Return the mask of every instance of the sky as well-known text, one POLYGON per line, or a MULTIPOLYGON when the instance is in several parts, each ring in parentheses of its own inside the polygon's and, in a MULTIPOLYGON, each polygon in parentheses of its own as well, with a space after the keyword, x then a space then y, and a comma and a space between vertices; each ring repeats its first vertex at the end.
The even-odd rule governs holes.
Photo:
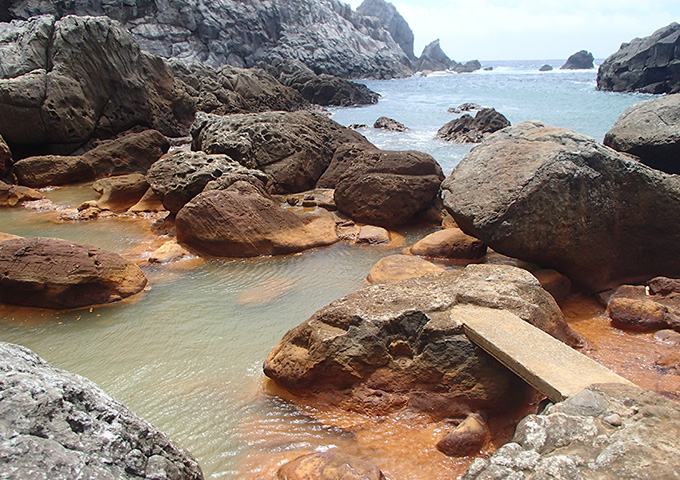
MULTIPOLYGON (((658 0, 648 3, 642 0, 434 0, 392 0, 415 34, 415 54, 419 57, 425 45, 438 38, 445 53, 452 59, 460 62, 473 59, 486 60, 563 59, 580 50, 591 51, 595 58, 605 58, 619 49, 621 43, 652 34, 656 30, 675 21, 680 23, 680 0, 658 0)), ((344 0, 356 9, 363 0, 344 0)))

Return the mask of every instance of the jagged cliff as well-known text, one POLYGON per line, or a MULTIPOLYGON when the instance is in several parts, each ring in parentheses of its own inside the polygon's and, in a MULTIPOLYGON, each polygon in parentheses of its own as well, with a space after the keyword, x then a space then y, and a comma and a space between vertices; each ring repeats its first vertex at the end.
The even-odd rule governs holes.
POLYGON ((388 78, 406 76, 412 73, 409 58, 378 18, 359 14, 353 11, 350 6, 337 0, 112 0, 94 2, 90 0, 2 0, 0 4, 0 20, 24 19, 41 14, 50 14, 60 17, 71 14, 80 15, 105 15, 120 21, 131 31, 144 50, 168 58, 177 58, 187 62, 198 61, 214 66, 228 64, 240 67, 250 67, 261 61, 270 62, 276 59, 298 59, 317 73, 326 73, 348 78, 388 78))

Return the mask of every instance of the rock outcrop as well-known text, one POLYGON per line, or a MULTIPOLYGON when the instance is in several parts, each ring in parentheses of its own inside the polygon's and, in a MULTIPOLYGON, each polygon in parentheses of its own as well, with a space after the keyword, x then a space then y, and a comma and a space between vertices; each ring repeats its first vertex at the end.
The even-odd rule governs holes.
POLYGON ((32 157, 17 161, 14 166, 14 171, 20 184, 35 188, 84 182, 108 176, 135 173, 145 174, 151 165, 159 159, 169 148, 168 140, 156 130, 148 130, 138 133, 131 133, 114 140, 106 141, 80 156, 67 156, 51 155, 32 157))
POLYGON ((506 127, 510 126, 509 120, 503 115, 492 108, 485 108, 478 111, 474 118, 469 114, 465 114, 459 118, 452 120, 438 130, 436 137, 443 140, 455 143, 480 143, 491 134, 506 127))
POLYGON ((559 68, 562 70, 577 70, 594 69, 593 59, 594 60, 593 54, 585 50, 580 50, 582 51, 577 52, 570 56, 564 64, 559 68))
POLYGON ((597 82, 598 89, 602 90, 620 92, 629 92, 633 91, 657 94, 680 92, 680 24, 674 22, 669 25, 658 30, 648 37, 634 39, 628 43, 623 43, 618 51, 607 58, 598 69, 597 82))
POLYGON ((409 59, 378 19, 357 14, 348 5, 337 0, 319 0, 304 2, 297 0, 256 1, 224 0, 217 2, 206 2, 195 0, 112 0, 105 2, 93 2, 86 0, 55 2, 44 0, 19 0, 3 7, 5 17, 25 19, 36 14, 47 13, 60 17, 68 14, 85 15, 107 15, 123 23, 133 34, 143 49, 153 54, 168 58, 176 58, 189 63, 197 61, 214 66, 227 64, 239 67, 252 67, 261 61, 270 62, 276 59, 294 58, 301 61, 317 73, 325 73, 347 78, 390 78, 410 75, 409 59))
POLYGON ((387 228, 394 228, 409 222, 419 212, 430 206, 437 196, 441 182, 444 178, 441 168, 430 155, 415 151, 384 151, 363 145, 351 144, 338 149, 326 173, 319 179, 318 186, 322 188, 335 188, 334 200, 338 210, 358 222, 381 226, 387 228))
POLYGON ((493 135, 464 158, 441 186, 444 204, 463 231, 480 239, 497 252, 556 269, 586 290, 601 291, 621 284, 645 280, 659 275, 676 276, 680 275, 680 230, 673 227, 680 224, 680 178, 649 168, 633 158, 597 143, 592 138, 536 122, 527 122, 507 128, 493 135))
POLYGON ((653 99, 638 103, 627 108, 605 136, 604 144, 619 151, 635 155, 645 164, 656 169, 675 174, 680 173, 680 94, 676 94, 653 99))
POLYGON ((594 385, 563 402, 551 406, 542 414, 530 415, 521 421, 516 430, 513 440, 499 448, 489 459, 477 458, 462 478, 466 480, 525 478, 549 478, 558 480, 587 479, 614 479, 633 478, 643 480, 670 479, 678 477, 676 466, 680 460, 680 405, 657 394, 632 386, 611 384, 607 385, 594 385))
POLYGON ((0 456, 3 460, 3 477, 8 478, 64 480, 78 478, 87 478, 203 480, 203 474, 195 459, 156 428, 113 399, 93 383, 83 377, 55 368, 24 347, 0 342, 0 397, 0 416, 3 420, 3 428, 0 432, 0 456))
POLYGON ((88 245, 58 239, 36 238, 10 240, 0 243, 0 301, 10 304, 44 308, 61 309, 75 308, 118 301, 142 291, 148 281, 138 266, 117 254, 88 245))
POLYGON ((417 60, 414 53, 414 35, 410 27, 406 21, 397 10, 393 4, 382 0, 364 0, 361 5, 356 9, 358 13, 365 16, 376 17, 411 61, 417 60))
POLYGON ((57 21, 52 16, 40 16, 27 20, 0 24, 0 132, 15 154, 15 160, 29 154, 52 153, 70 153, 93 137, 109 137, 136 125, 151 126, 172 137, 186 134, 193 119, 195 108, 192 100, 177 89, 172 73, 162 59, 141 52, 133 37, 117 22, 105 17, 83 17, 69 16, 57 21))
POLYGON ((504 405, 522 390, 521 382, 495 360, 468 340, 451 309, 454 305, 468 304, 508 310, 562 340, 574 345, 577 336, 570 330, 553 298, 540 287, 536 279, 524 270, 508 266, 470 265, 460 274, 454 272, 368 286, 333 302, 287 333, 264 362, 264 374, 295 394, 332 392, 333 400, 350 409, 376 413, 408 407, 438 415, 456 415, 481 407, 490 409, 504 405))
POLYGON ((436 39, 425 47, 415 66, 415 70, 420 72, 431 71, 442 71, 447 70, 455 63, 442 51, 440 44, 440 40, 436 39))
POLYGON ((331 120, 325 115, 304 111, 298 112, 267 112, 259 114, 249 114, 222 116, 199 113, 191 131, 193 139, 192 148, 212 154, 224 154, 248 168, 262 170, 273 179, 272 189, 277 193, 293 193, 313 189, 322 173, 327 169, 337 148, 345 143, 359 143, 371 145, 362 135, 331 120))

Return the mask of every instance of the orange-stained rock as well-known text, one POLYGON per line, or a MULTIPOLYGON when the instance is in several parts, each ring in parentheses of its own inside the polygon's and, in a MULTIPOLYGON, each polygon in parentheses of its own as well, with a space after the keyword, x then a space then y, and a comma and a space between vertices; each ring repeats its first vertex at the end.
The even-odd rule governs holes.
POLYGON ((148 260, 151 263, 159 263, 159 264, 175 262, 193 256, 190 252, 180 245, 174 240, 170 240, 166 242, 152 253, 148 260))
POLYGON ((391 241, 391 237, 389 231, 381 227, 369 225, 360 226, 360 230, 357 238, 356 243, 373 245, 380 244, 389 244, 391 241))
POLYGON ((570 280, 565 276, 553 269, 539 269, 541 270, 532 271, 532 273, 539 281, 542 287, 546 290, 559 302, 565 299, 571 291, 572 285, 570 280))
POLYGON ((16 235, 0 232, 0 242, 3 242, 7 240, 23 238, 21 237, 16 235))
POLYGON ((474 260, 482 258, 486 255, 487 248, 482 241, 466 234, 461 230, 457 228, 447 228, 433 233, 418 241, 410 248, 410 252, 415 255, 440 258, 463 259, 467 259, 474 260))
POLYGON ((102 195, 97 202, 97 206, 103 210, 110 210, 116 212, 124 212, 140 201, 149 188, 145 175, 137 173, 122 175, 100 179, 93 183, 92 188, 102 195))
POLYGON ((158 212, 166 210, 161 200, 154 192, 150 187, 147 190, 140 200, 134 205, 129 208, 128 212, 134 213, 141 212, 158 212))
POLYGON ((40 192, 31 188, 5 183, 0 180, 0 207, 13 207, 18 205, 24 201, 30 201, 43 199, 44 197, 40 192))
POLYGON ((348 455, 344 455, 333 450, 305 455, 298 458, 284 465, 277 473, 277 480, 384 480, 385 477, 377 466, 367 461, 348 455))
POLYGON ((470 415, 453 430, 438 442, 436 446, 438 450, 449 456, 460 457, 477 454, 490 437, 489 428, 481 415, 475 413, 470 415))
MULTIPOLYGON (((650 282, 659 291, 668 291, 668 295, 658 294, 651 294, 653 291, 652 287, 625 285, 618 288, 608 302, 607 311, 613 324, 621 328, 633 330, 650 331, 666 329, 680 330, 680 299, 671 287, 665 288, 658 283, 652 283, 655 279, 650 282)), ((668 286, 668 281, 663 283, 668 286)))
POLYGON ((445 271, 443 268, 436 265, 421 258, 409 255, 401 255, 397 254, 388 256, 381 259, 370 271, 366 279, 366 283, 372 283, 396 281, 428 275, 441 273, 445 271))

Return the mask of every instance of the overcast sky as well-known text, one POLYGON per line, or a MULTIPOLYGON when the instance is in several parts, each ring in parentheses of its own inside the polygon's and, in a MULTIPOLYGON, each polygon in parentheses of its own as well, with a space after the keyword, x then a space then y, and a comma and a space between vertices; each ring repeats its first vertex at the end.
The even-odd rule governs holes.
MULTIPOLYGON (((391 1, 409 24, 415 35, 415 54, 419 56, 424 46, 439 37, 442 48, 449 57, 457 61, 478 60, 565 59, 574 52, 584 49, 592 52, 595 58, 605 58, 616 51, 622 42, 627 42, 636 37, 648 36, 658 29, 675 21, 680 22, 680 0, 658 0, 648 3, 642 0, 400 0, 391 1)), ((361 4, 363 0, 348 0, 353 9, 361 4)))

